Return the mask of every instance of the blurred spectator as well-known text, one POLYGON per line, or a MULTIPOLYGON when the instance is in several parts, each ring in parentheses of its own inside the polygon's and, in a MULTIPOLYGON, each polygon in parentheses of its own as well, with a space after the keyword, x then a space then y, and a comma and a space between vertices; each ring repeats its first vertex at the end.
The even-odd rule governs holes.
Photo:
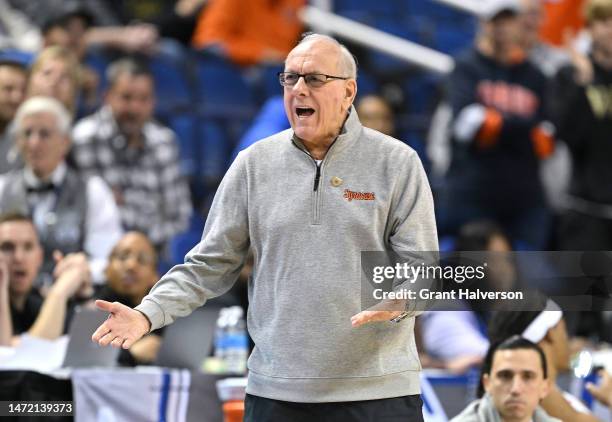
POLYGON ((453 154, 450 167, 439 203, 441 233, 453 234, 467 221, 484 218, 497 221, 512 238, 526 243, 532 248, 541 248, 546 245, 549 235, 549 216, 539 175, 539 161, 549 156, 554 148, 552 125, 546 121, 546 106, 545 102, 546 82, 544 75, 527 60, 520 44, 521 22, 518 15, 521 10, 519 0, 492 2, 483 15, 481 30, 475 47, 458 58, 453 72, 448 81, 448 100, 454 113, 451 125, 453 154))
POLYGON ((395 136, 395 127, 394 114, 392 109, 388 102, 383 97, 376 95, 367 95, 359 99, 356 106, 357 113, 363 126, 373 129, 390 136, 395 136))
MULTIPOLYGON (((522 6, 520 13, 521 30, 520 43, 527 54, 530 61, 548 78, 554 77, 559 68, 569 62, 569 57, 564 50, 549 45, 541 41, 539 31, 544 13, 542 0, 521 0, 522 6)), ((449 135, 449 125, 452 118, 452 110, 446 102, 442 102, 433 114, 427 141, 428 156, 432 163, 433 175, 439 177, 444 175, 448 169, 451 156, 449 135)), ((557 145, 553 155, 542 163, 544 167, 542 176, 547 192, 547 201, 557 209, 560 205, 560 195, 565 192, 568 183, 569 170, 569 159, 567 149, 562 145, 557 145)))
MULTIPOLYGON (((541 41, 539 32, 544 16, 544 2, 540 0, 522 0, 523 10, 521 15, 522 27, 522 45, 527 52, 530 60, 549 80, 554 77, 560 68, 569 63, 569 55, 563 50, 541 41)), ((564 143, 557 143, 552 155, 541 163, 541 178, 546 195, 547 202, 556 215, 564 208, 564 199, 569 185, 571 161, 569 152, 564 143)))
MULTIPOLYGON (((96 298, 112 302, 116 301, 131 307, 137 306, 159 278, 157 271, 157 254, 154 246, 144 234, 137 232, 127 232, 115 246, 110 256, 108 265, 105 272, 106 278, 106 284, 95 294, 96 298)), ((123 350, 119 358, 120 363, 132 366, 136 364, 152 363, 157 355, 161 342, 160 332, 156 330, 156 333, 147 335, 134 344, 128 351, 123 350)))
POLYGON ((539 31, 542 25, 544 17, 544 2, 541 0, 522 0, 522 11, 520 17, 522 25, 521 37, 522 39, 522 45, 534 65, 548 77, 553 77, 560 67, 568 63, 569 57, 565 51, 545 43, 541 40, 539 31))
POLYGON ((0 0, 0 50, 11 49, 15 49, 31 53, 38 51, 41 43, 41 36, 39 27, 25 14, 11 5, 9 0, 0 0))
POLYGON ((547 366, 547 361, 540 347, 525 339, 518 336, 514 336, 495 347, 491 347, 487 355, 487 371, 483 372, 482 379, 486 393, 483 397, 471 403, 462 413, 451 420, 451 422, 496 422, 500 421, 533 422, 561 422, 560 420, 550 416, 539 404, 542 399, 547 396, 550 387, 547 366))
POLYGON ((77 99, 79 92, 80 81, 79 66, 77 58, 70 50, 60 46, 52 46, 42 50, 32 65, 28 82, 27 91, 27 97, 40 96, 45 96, 52 97, 60 101, 63 105, 73 116, 75 112, 77 99))
POLYGON ((250 126, 240 140, 233 153, 232 160, 236 157, 238 153, 258 141, 268 137, 280 131, 288 129, 290 125, 285 113, 283 96, 272 96, 264 104, 250 126))
POLYGON ((612 408, 612 377, 608 371, 604 369, 599 371, 599 375, 601 379, 600 383, 596 385, 592 383, 587 383, 586 388, 592 396, 603 404, 607 406, 612 408))
POLYGON ((555 95, 554 108, 560 139, 566 142, 572 155, 573 167, 568 203, 569 209, 561 222, 559 238, 561 249, 574 250, 612 250, 612 165, 612 145, 610 141, 612 134, 612 0, 591 0, 587 5, 587 24, 593 40, 590 57, 584 57, 573 51, 573 65, 561 69, 555 81, 555 95))
MULTIPOLYGON (((427 354, 425 362, 431 362, 432 366, 444 368, 452 372, 461 373, 473 366, 481 363, 489 346, 486 330, 486 325, 489 315, 488 310, 481 308, 477 300, 468 300, 455 304, 454 308, 444 309, 435 308, 420 317, 423 351, 427 354)), ((488 221, 475 221, 462 226, 456 242, 456 251, 489 251, 493 253, 485 259, 488 264, 486 283, 488 291, 508 291, 513 289, 517 275, 515 265, 510 254, 512 249, 509 240, 498 225, 488 221)))
POLYGON ((12 61, 0 59, 0 174, 8 172, 17 166, 17 160, 16 153, 11 135, 9 126, 19 106, 24 98, 26 86, 27 74, 27 69, 22 64, 12 61))
POLYGON ((564 44, 565 33, 570 32, 574 34, 578 33, 584 24, 583 7, 586 2, 585 0, 542 0, 544 11, 544 18, 540 28, 541 39, 550 44, 560 46, 564 44))
POLYGON ((70 254, 64 257, 58 256, 54 282, 44 299, 34 283, 43 262, 43 251, 33 222, 27 217, 17 214, 4 214, 0 220, 0 345, 16 345, 18 339, 14 337, 26 332, 32 336, 48 339, 55 339, 65 332, 70 313, 69 302, 70 298, 86 298, 92 293, 89 269, 83 254, 70 254))
POLYGON ((98 100, 98 95, 99 77, 95 70, 83 63, 86 52, 86 39, 85 34, 87 30, 92 24, 93 18, 83 11, 79 10, 75 10, 56 16, 50 18, 44 25, 42 30, 43 38, 43 48, 58 46, 75 53, 77 59, 80 63, 78 75, 80 98, 81 102, 78 106, 82 106, 91 111, 95 107, 99 105, 98 100))
POLYGON ((209 4, 204 8, 200 14, 193 39, 193 46, 200 49, 210 48, 220 53, 239 65, 250 65, 260 63, 281 63, 295 45, 304 29, 297 15, 299 9, 305 5, 306 0, 251 0, 247 2, 240 0, 210 0, 209 4))
POLYGON ((74 7, 63 8, 50 15, 46 21, 42 24, 43 42, 44 47, 55 45, 59 45, 69 50, 75 54, 80 62, 86 54, 87 42, 86 32, 93 26, 94 18, 86 9, 75 5, 74 7))
MULTIPOLYGON (((9 0, 12 6, 22 12, 40 28, 43 28, 48 21, 57 17, 69 16, 66 27, 72 39, 77 31, 82 33, 80 40, 85 47, 100 46, 113 48, 128 52, 150 53, 155 49, 159 36, 157 29, 152 24, 142 23, 121 22, 117 16, 117 10, 114 5, 104 0, 30 0, 26 1, 16 0, 9 0), (88 22, 78 21, 81 17, 85 17, 88 22)), ((78 54, 80 50, 73 50, 78 54)))
POLYGON ((153 78, 150 71, 131 59, 122 59, 113 63, 108 70, 109 90, 106 96, 106 105, 94 114, 79 121, 73 132, 74 139, 73 156, 78 167, 85 175, 99 175, 112 187, 116 203, 120 209, 124 229, 141 231, 147 235, 159 250, 174 236, 187 228, 192 210, 189 187, 180 173, 178 161, 178 151, 174 133, 152 119, 155 98, 153 78))
POLYGON ((49 281, 54 271, 54 250, 65 254, 83 251, 89 256, 92 273, 95 281, 101 281, 107 257, 112 247, 121 235, 120 216, 109 188, 104 181, 96 177, 85 178, 66 165, 65 158, 70 148, 70 116, 63 106, 55 99, 47 97, 32 97, 24 102, 17 111, 14 121, 15 140, 25 163, 25 168, 13 171, 0 177, 0 212, 19 212, 26 215, 31 215, 45 252, 43 271, 49 281))
POLYGON ((164 0, 107 0, 112 9, 115 13, 115 17, 120 24, 129 24, 135 22, 145 22, 154 26, 161 37, 175 39, 186 45, 190 44, 196 25, 198 16, 203 6, 209 0, 176 0, 172 1, 164 0))
MULTIPOLYGON (((492 316, 489 325, 489 336, 492 345, 514 335, 520 335, 541 347, 545 354, 548 365, 548 374, 551 384, 551 390, 548 396, 541 402, 541 406, 551 415, 565 421, 586 422, 594 422, 599 420, 591 415, 589 409, 575 397, 561 390, 556 384, 558 373, 568 372, 570 360, 570 347, 563 313, 557 304, 541 295, 537 296, 533 295, 519 302, 512 304, 512 310, 495 312, 492 316)), ((483 369, 483 373, 489 370, 485 365, 483 369)))

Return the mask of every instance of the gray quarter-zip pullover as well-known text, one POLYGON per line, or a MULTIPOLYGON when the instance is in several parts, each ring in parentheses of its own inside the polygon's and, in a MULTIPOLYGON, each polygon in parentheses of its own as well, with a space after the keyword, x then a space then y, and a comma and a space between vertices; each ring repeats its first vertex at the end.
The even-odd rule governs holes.
POLYGON ((399 323, 385 322, 352 328, 350 317, 361 311, 361 285, 360 252, 365 251, 406 250, 411 251, 436 251, 438 246, 432 195, 417 153, 400 141, 363 127, 352 108, 342 131, 319 166, 289 129, 258 142, 239 154, 219 186, 208 217, 201 242, 188 253, 185 263, 174 267, 158 282, 137 308, 150 318, 153 329, 169 324, 177 317, 185 316, 208 299, 226 293, 238 276, 249 247, 253 249, 255 264, 249 287, 248 329, 256 345, 248 362, 248 393, 279 400, 298 402, 326 402, 368 400, 419 394, 419 362, 413 334, 414 317, 399 323))

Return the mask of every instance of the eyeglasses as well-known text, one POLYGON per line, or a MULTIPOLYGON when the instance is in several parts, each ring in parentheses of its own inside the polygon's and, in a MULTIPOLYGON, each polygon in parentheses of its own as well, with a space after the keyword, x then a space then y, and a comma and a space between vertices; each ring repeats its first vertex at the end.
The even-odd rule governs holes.
POLYGON ((342 77, 334 76, 323 74, 316 73, 304 74, 300 74, 292 72, 279 72, 278 76, 280 84, 285 87, 289 87, 293 86, 298 83, 299 79, 303 77, 305 82, 309 87, 316 88, 320 87, 332 80, 346 80, 350 78, 346 77, 342 77))

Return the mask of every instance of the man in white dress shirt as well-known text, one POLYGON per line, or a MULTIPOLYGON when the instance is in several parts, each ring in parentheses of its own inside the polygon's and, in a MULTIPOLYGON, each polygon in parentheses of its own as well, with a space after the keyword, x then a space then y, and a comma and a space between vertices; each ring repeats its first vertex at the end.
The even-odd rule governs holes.
POLYGON ((84 178, 66 164, 65 158, 70 148, 70 115, 60 102, 47 97, 32 97, 23 103, 17 111, 14 121, 15 141, 26 167, 0 176, 0 213, 19 213, 31 216, 37 230, 44 249, 43 281, 54 279, 55 263, 63 255, 72 254, 73 259, 87 259, 95 282, 103 282, 103 273, 109 253, 122 234, 119 212, 110 189, 103 180, 97 177, 84 178))

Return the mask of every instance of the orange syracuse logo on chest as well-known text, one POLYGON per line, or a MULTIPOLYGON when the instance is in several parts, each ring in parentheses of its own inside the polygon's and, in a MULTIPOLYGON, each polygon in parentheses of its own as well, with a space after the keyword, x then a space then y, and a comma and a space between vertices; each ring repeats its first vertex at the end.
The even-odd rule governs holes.
POLYGON ((375 193, 373 192, 357 192, 346 189, 344 191, 343 197, 346 199, 350 202, 353 200, 358 200, 371 201, 375 200, 375 193))

